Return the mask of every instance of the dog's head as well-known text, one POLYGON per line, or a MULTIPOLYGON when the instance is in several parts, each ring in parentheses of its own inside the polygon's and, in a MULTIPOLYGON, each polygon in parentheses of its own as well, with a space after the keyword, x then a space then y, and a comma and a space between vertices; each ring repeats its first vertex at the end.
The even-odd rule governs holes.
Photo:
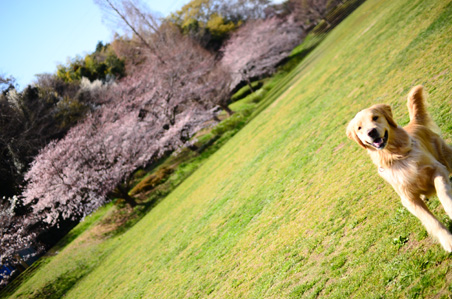
POLYGON ((361 111, 352 119, 347 128, 346 133, 349 138, 355 141, 364 148, 371 150, 383 150, 387 145, 391 132, 391 127, 397 128, 397 125, 393 119, 392 112, 390 106, 385 104, 378 104, 361 111))

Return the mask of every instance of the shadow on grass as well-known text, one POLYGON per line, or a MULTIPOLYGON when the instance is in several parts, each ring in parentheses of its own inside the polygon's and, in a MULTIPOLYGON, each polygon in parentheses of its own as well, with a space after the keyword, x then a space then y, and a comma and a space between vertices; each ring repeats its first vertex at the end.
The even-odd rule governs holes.
MULTIPOLYGON (((125 221, 120 221, 119 225, 115 226, 115 228, 105 233, 104 236, 108 238, 114 238, 119 236, 125 233, 130 229, 144 217, 150 211, 160 203, 166 195, 163 195, 154 197, 148 201, 138 204, 133 210, 130 214, 125 215, 125 221)), ((119 209, 129 209, 131 208, 120 207, 119 209)))
POLYGON ((320 43, 323 39, 324 38, 319 38, 315 43, 306 48, 304 48, 292 54, 282 61, 279 65, 279 71, 288 72, 292 71, 295 67, 299 65, 301 61, 305 59, 320 43))
POLYGON ((31 294, 24 294, 28 298, 34 299, 43 298, 47 298, 51 299, 55 298, 61 298, 79 281, 84 277, 90 273, 95 267, 83 269, 76 269, 79 271, 73 271, 65 273, 57 277, 56 279, 49 282, 43 287, 31 294))

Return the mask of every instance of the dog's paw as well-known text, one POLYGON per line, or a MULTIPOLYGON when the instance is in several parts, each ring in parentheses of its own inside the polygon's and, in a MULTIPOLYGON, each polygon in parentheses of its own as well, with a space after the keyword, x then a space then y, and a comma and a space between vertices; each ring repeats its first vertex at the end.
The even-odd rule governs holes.
POLYGON ((443 246, 444 250, 450 253, 452 252, 452 235, 448 234, 447 235, 441 238, 440 241, 441 245, 443 246))

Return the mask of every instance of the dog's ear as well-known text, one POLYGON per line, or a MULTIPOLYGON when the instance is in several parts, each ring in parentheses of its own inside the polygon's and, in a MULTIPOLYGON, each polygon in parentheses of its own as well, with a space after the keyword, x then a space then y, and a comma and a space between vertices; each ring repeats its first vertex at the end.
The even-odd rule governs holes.
POLYGON ((367 149, 367 148, 364 144, 359 138, 356 133, 355 124, 355 119, 353 119, 348 125, 346 130, 346 134, 348 138, 355 141, 359 145, 364 148, 367 149))
POLYGON ((397 123, 394 121, 391 108, 389 105, 385 104, 377 104, 379 105, 375 105, 374 108, 384 115, 390 126, 397 127, 397 123))

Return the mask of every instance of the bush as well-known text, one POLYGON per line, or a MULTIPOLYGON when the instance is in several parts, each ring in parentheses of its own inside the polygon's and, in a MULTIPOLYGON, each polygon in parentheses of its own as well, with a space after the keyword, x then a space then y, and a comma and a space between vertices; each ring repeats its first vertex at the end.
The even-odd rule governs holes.
POLYGON ((59 65, 57 68, 57 77, 66 82, 80 81, 84 77, 89 79, 91 81, 99 80, 108 81, 114 78, 121 78, 125 76, 125 60, 118 58, 112 48, 108 45, 103 46, 102 43, 99 43, 94 53, 85 56, 84 58, 78 57, 72 60, 66 65, 59 65))
POLYGON ((251 111, 248 109, 236 113, 234 114, 230 117, 224 120, 215 127, 212 131, 213 134, 218 135, 222 135, 226 132, 231 131, 237 131, 245 125, 247 121, 247 117, 251 114, 251 111))
POLYGON ((171 168, 165 167, 163 167, 159 169, 154 173, 146 177, 142 180, 130 191, 130 195, 134 196, 134 195, 148 191, 149 191, 153 189, 157 186, 165 182, 169 175, 175 171, 171 168))

